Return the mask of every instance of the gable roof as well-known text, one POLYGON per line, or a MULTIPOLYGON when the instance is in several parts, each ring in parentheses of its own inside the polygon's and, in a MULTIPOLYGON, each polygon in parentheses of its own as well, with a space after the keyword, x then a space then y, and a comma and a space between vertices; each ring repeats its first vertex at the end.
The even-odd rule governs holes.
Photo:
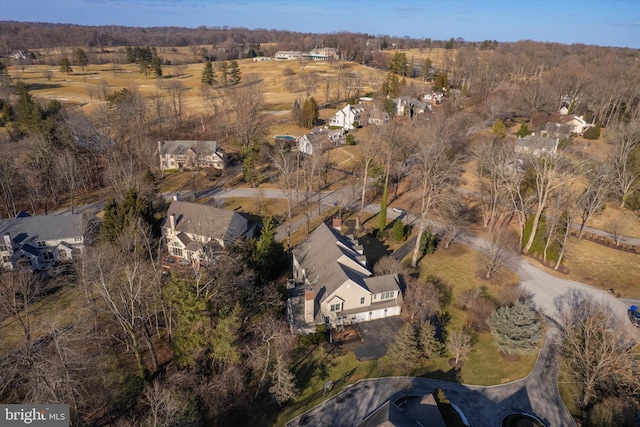
POLYGON ((171 141, 161 141, 159 149, 161 155, 165 154, 174 155, 178 155, 185 154, 190 149, 197 154, 202 155, 211 155, 219 151, 216 141, 207 141, 185 140, 175 140, 171 141))
POLYGON ((176 223, 176 233, 186 233, 194 235, 211 237, 228 242, 234 241, 245 233, 248 228, 248 223, 247 219, 237 212, 218 208, 211 206, 182 201, 177 201, 173 200, 168 210, 167 215, 162 225, 163 229, 170 227, 169 215, 174 214, 176 223))
POLYGON ((75 237, 82 237, 84 233, 83 214, 74 214, 72 215, 50 215, 28 216, 21 216, 14 218, 0 220, 0 235, 10 234, 14 243, 21 243, 25 244, 31 242, 71 239, 75 237))
POLYGON ((350 280, 371 293, 376 293, 398 289, 398 279, 396 275, 369 277, 372 273, 366 266, 366 259, 360 252, 357 242, 341 234, 326 224, 322 222, 307 238, 304 242, 293 249, 294 256, 300 265, 305 271, 307 278, 318 298, 319 302, 323 302, 328 296, 333 294, 341 285, 350 280))
POLYGON ((522 138, 518 138, 516 141, 516 150, 524 148, 526 149, 543 151, 544 152, 551 152, 555 153, 559 140, 556 138, 549 138, 538 135, 529 135, 522 138))

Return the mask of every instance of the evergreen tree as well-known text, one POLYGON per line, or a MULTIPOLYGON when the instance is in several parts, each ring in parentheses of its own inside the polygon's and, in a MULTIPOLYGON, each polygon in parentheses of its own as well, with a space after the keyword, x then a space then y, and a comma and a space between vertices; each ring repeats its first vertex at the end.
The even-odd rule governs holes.
POLYGON ((230 67, 228 62, 226 61, 222 61, 218 66, 220 72, 222 76, 223 84, 223 86, 227 86, 230 71, 230 67))
POLYGON ((202 298, 198 298, 195 291, 196 287, 192 281, 174 276, 166 287, 166 293, 168 296, 168 301, 174 315, 175 326, 173 329, 171 344, 173 355, 173 361, 180 366, 192 366, 195 362, 195 354, 202 350, 205 343, 205 334, 204 327, 207 323, 206 310, 206 300, 202 298))
POLYGON ((398 75, 406 76, 408 69, 408 65, 406 55, 407 54, 398 52, 390 59, 389 66, 389 70, 398 75))
POLYGON ((406 238, 406 229, 401 219, 396 219, 393 223, 393 237, 395 241, 400 242, 405 240, 406 238))
POLYGON ((436 330, 433 324, 429 321, 423 321, 420 326, 419 333, 419 341, 420 347, 425 358, 432 359, 436 357, 440 354, 442 350, 442 346, 436 337, 436 330))
POLYGON ((301 126, 308 128, 312 128, 314 124, 315 124, 319 117, 319 107, 317 103, 313 97, 311 97, 303 103, 302 112, 302 121, 301 126))
POLYGON ((284 358, 279 352, 275 358, 275 362, 271 373, 272 385, 269 389, 269 392, 279 404, 282 404, 297 397, 299 393, 295 385, 295 378, 292 373, 288 370, 284 358))
POLYGON ((432 61, 429 58, 425 59, 425 60, 421 66, 420 74, 421 78, 425 81, 429 80, 431 76, 432 61))
POLYGON ((446 72, 440 72, 436 77, 434 84, 433 90, 436 92, 447 91, 449 88, 448 81, 448 77, 446 72))
POLYGON ((400 92, 400 85, 398 77, 393 71, 389 71, 386 76, 385 80, 382 86, 382 93, 386 98, 386 96, 394 98, 398 96, 400 92))
POLYGON ((528 128, 528 126, 526 123, 522 123, 519 129, 516 133, 516 136, 522 138, 530 134, 531 133, 528 128))
POLYGON ((233 86, 238 85, 241 81, 241 71, 238 63, 236 60, 232 60, 229 67, 229 71, 231 83, 233 86))
POLYGON ((65 73, 67 74, 71 74, 69 73, 73 72, 69 59, 66 57, 65 57, 61 59, 60 64, 60 71, 65 73))
POLYGON ((161 60, 159 57, 155 56, 151 61, 149 66, 150 70, 151 71, 154 78, 159 78, 163 76, 161 60))
POLYGON ((502 120, 498 118, 499 119, 495 119, 492 129, 493 133, 499 138, 505 138, 507 134, 507 131, 506 126, 502 120))
POLYGON ((149 203, 134 190, 130 188, 123 199, 119 204, 112 198, 107 200, 104 209, 104 215, 102 224, 100 230, 100 238, 107 241, 114 243, 125 230, 127 230, 132 223, 139 218, 146 224, 152 228, 155 224, 154 218, 149 203))
POLYGON ((204 68, 203 73, 202 71, 201 83, 209 86, 213 86, 216 82, 215 72, 213 68, 213 65, 211 61, 207 61, 204 68))
POLYGON ((384 231, 386 227, 387 213, 387 202, 388 190, 386 186, 384 187, 380 205, 380 211, 378 217, 378 233, 381 235, 384 231))
POLYGON ((264 223, 258 239, 247 243, 248 251, 247 257, 251 264, 259 280, 263 282, 266 282, 278 276, 286 266, 287 258, 282 244, 275 239, 276 231, 275 221, 271 218, 267 218, 264 223))
POLYGON ((499 350, 505 353, 516 354, 525 354, 535 352, 543 335, 543 328, 538 315, 531 302, 522 302, 518 301, 512 306, 507 306, 501 307, 494 311, 487 321, 495 340, 495 344, 499 350))
POLYGON ((89 58, 86 52, 81 48, 78 48, 74 50, 73 55, 73 61, 74 65, 79 66, 80 66, 83 71, 84 71, 85 66, 87 66, 89 62, 89 58))
POLYGON ((409 323, 405 323, 396 335, 394 341, 388 345, 387 358, 393 363, 403 368, 412 369, 418 366, 423 357, 423 353, 416 336, 416 331, 413 325, 409 323))

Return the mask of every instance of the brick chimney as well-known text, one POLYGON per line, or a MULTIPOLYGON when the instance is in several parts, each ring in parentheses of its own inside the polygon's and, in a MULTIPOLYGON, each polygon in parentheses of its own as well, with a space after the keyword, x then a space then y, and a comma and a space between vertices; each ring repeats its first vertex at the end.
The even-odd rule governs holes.
POLYGON ((341 217, 334 217, 332 221, 333 228, 340 232, 341 232, 342 222, 342 221, 341 217))
POLYGON ((312 323, 314 319, 315 311, 315 292, 311 290, 305 290, 304 299, 304 319, 305 323, 312 323))

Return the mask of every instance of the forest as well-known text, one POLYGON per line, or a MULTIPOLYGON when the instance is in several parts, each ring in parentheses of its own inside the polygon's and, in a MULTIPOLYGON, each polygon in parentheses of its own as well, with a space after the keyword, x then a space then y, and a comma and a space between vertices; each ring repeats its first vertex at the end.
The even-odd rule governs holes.
MULTIPOLYGON (((638 50, 527 41, 513 42, 414 39, 352 33, 312 34, 238 28, 139 28, 8 22, 0 22, 0 144, 7 154, 0 159, 0 217, 11 218, 23 210, 42 215, 67 206, 73 211, 79 200, 106 200, 102 220, 87 219, 87 248, 81 259, 63 275, 50 278, 12 270, 0 274, 0 312, 7 335, 0 354, 0 402, 62 402, 70 404, 73 425, 273 425, 280 411, 297 398, 305 378, 296 377, 295 351, 315 349, 324 336, 292 337, 285 316, 291 233, 283 244, 275 240, 276 226, 302 216, 307 234, 315 212, 314 196, 340 178, 353 189, 355 203, 349 208, 357 231, 366 220, 365 204, 375 199, 382 211, 405 192, 410 195, 417 242, 405 266, 385 260, 376 265, 379 273, 404 273, 406 283, 403 340, 419 341, 431 359, 441 352, 462 360, 471 350, 471 338, 487 332, 505 310, 519 310, 532 317, 526 296, 513 288, 490 295, 478 286, 455 297, 465 323, 447 337, 435 332, 452 302, 451 290, 436 277, 411 277, 423 256, 436 248, 429 224, 435 218, 442 224, 437 246, 445 250, 475 226, 489 236, 480 274, 487 287, 507 269, 515 253, 534 254, 550 267, 561 271, 566 250, 575 244, 570 231, 578 226, 577 240, 601 212, 611 205, 640 224, 640 66, 638 50), (254 189, 266 183, 285 192, 287 209, 276 218, 264 218, 261 234, 215 254, 215 268, 168 274, 162 267, 163 248, 158 229, 167 207, 158 184, 165 178, 157 165, 156 141, 173 139, 215 140, 238 159, 243 186, 254 189), (370 97, 375 107, 394 115, 396 97, 419 98, 432 92, 442 94, 444 101, 425 114, 397 116, 381 127, 366 124, 346 136, 359 149, 350 171, 339 170, 327 148, 303 158, 271 137, 284 128, 306 133, 345 105, 370 97), (598 129, 582 135, 560 130, 557 156, 525 156, 523 173, 515 173, 514 134, 539 134, 559 120, 561 107, 598 129), (37 96, 52 83, 51 66, 67 81, 97 65, 101 76, 126 71, 150 84, 113 86, 105 78, 91 87, 86 105, 65 105, 65 100, 37 96), (308 51, 318 46, 339 48, 339 59, 320 70, 298 61, 277 72, 278 101, 263 74, 248 72, 253 57, 271 56, 278 50, 308 51), (456 191, 470 175, 475 183, 469 203, 461 202, 456 191), (31 70, 39 76, 38 84, 25 78, 31 70), (45 307, 52 314, 34 316, 45 307)), ((630 369, 612 373, 602 385, 581 383, 577 372, 578 407, 588 417, 599 404, 619 398, 625 411, 631 404, 624 394, 638 383, 623 375, 636 372, 630 369)), ((611 222, 606 229, 612 237, 624 235, 632 226, 611 222)), ((391 223, 382 213, 373 227, 381 236, 391 223)), ((407 356, 400 339, 389 350, 394 359, 407 356)), ((192 194, 206 185, 202 175, 193 174, 192 194)), ((534 349, 540 338, 536 317, 531 340, 534 349)), ((418 353, 414 368, 430 362, 418 353)), ((407 231, 400 226, 394 232, 401 241, 407 231)), ((568 333, 565 348, 578 345, 568 333)), ((408 373, 407 365, 387 372, 408 373)), ((578 371, 572 358, 564 364, 578 371)), ((629 344, 619 354, 629 355, 629 344)))

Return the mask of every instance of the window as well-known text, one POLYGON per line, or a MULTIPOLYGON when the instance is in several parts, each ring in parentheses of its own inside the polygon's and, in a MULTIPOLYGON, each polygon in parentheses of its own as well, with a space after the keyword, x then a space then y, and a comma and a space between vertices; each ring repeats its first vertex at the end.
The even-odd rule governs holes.
POLYGON ((0 251, 7 251, 8 249, 9 248, 5 245, 1 245, 0 247, 0 251))
POLYGON ((38 241, 37 243, 38 247, 44 247, 46 246, 46 242, 44 241, 38 241))
POLYGON ((395 291, 391 291, 389 292, 385 292, 381 294, 381 298, 380 299, 382 300, 394 298, 395 294, 395 291))
POLYGON ((2 258, 3 262, 10 262, 10 257, 8 256, 3 256, 2 258))
POLYGON ((360 305, 365 304, 365 297, 361 297, 360 300, 360 304, 362 304, 360 305))
POLYGON ((331 304, 330 307, 330 311, 333 312, 337 312, 341 311, 341 309, 342 303, 338 303, 336 304, 331 304))
POLYGON ((81 236, 76 236, 78 237, 74 237, 74 241, 77 242, 81 242, 83 241, 83 237, 81 236))
POLYGON ((46 261, 53 261, 54 257, 54 256, 52 252, 43 252, 43 259, 46 261))
POLYGON ((176 256, 181 257, 183 256, 183 252, 181 248, 173 247, 172 250, 173 255, 176 256))
POLYGON ((58 255, 59 259, 66 259, 67 257, 67 252, 64 250, 58 250, 58 255))

